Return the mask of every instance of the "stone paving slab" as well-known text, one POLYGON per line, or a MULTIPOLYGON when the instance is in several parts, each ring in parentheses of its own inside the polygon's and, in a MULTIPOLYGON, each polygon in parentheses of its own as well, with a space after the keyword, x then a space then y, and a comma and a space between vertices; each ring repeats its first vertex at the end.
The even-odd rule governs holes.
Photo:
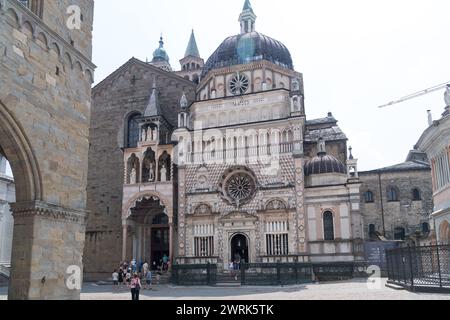
MULTIPOLYGON (((342 282, 319 284, 313 284, 283 287, 244 287, 238 288, 186 287, 164 286, 156 287, 151 291, 141 290, 141 300, 450 300, 450 294, 436 294, 414 293, 403 290, 396 290, 385 287, 386 279, 383 279, 381 289, 369 289, 366 282, 361 280, 357 280, 342 282)), ((131 300, 131 295, 127 289, 112 292, 112 286, 100 286, 93 284, 85 284, 82 291, 81 300, 131 300)), ((0 300, 6 300, 7 288, 0 288, 0 300)))

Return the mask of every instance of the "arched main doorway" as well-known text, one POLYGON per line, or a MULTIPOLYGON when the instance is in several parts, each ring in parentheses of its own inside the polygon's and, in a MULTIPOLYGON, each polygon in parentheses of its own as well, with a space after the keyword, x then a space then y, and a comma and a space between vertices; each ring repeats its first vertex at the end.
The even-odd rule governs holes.
POLYGON ((130 214, 127 220, 127 235, 124 236, 129 239, 124 243, 124 251, 123 255, 125 260, 135 259, 138 263, 148 262, 151 266, 155 262, 158 266, 164 257, 171 258, 171 242, 172 232, 167 209, 158 197, 145 197, 135 203, 134 207, 130 209, 130 214))
POLYGON ((449 222, 445 221, 441 223, 439 230, 439 242, 443 244, 450 244, 450 226, 449 222))
POLYGON ((249 262, 249 245, 248 238, 243 234, 235 234, 231 239, 231 243, 230 247, 231 249, 230 256, 230 260, 233 261, 249 262))

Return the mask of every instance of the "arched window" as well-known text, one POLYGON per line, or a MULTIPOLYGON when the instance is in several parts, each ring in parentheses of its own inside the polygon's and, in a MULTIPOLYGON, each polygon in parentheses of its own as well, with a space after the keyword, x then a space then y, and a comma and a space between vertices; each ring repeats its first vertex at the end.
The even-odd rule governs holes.
POLYGON ((369 227, 369 235, 373 235, 376 231, 376 226, 374 224, 370 224, 369 227))
POLYGON ((127 148, 132 148, 137 147, 140 135, 140 129, 139 125, 138 120, 141 116, 142 115, 138 113, 134 113, 129 116, 127 121, 126 136, 126 142, 125 144, 127 148))
POLYGON ((153 220, 152 221, 152 225, 168 225, 169 223, 169 219, 167 215, 165 214, 160 214, 156 216, 155 216, 153 220))
POLYGON ((367 203, 373 203, 374 201, 374 196, 372 191, 367 191, 364 196, 366 204, 367 203))
POLYGON ((193 80, 192 80, 195 84, 199 84, 199 77, 196 73, 193 77, 193 80))
POLYGON ((389 202, 392 202, 399 201, 398 194, 398 190, 394 187, 390 187, 388 188, 387 197, 389 202))
POLYGON ((430 228, 429 223, 425 222, 423 223, 422 224, 422 233, 428 233, 430 232, 430 228))
POLYGON ((43 14, 44 0, 19 0, 19 2, 33 12, 33 13, 41 18, 42 18, 43 14))
POLYGON ((324 236, 324 240, 327 241, 334 241, 335 237, 334 232, 334 222, 333 213, 329 211, 326 211, 323 216, 324 236))
POLYGON ((405 229, 401 227, 396 227, 394 231, 394 240, 405 240, 406 234, 405 229))
POLYGON ((421 194, 419 189, 415 188, 412 191, 412 197, 413 201, 420 201, 421 199, 421 194))

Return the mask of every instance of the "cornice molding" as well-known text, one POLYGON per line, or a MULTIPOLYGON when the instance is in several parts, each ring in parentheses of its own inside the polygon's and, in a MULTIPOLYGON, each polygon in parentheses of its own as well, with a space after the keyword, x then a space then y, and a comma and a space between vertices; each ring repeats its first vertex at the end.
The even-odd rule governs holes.
POLYGON ((31 201, 29 202, 23 202, 15 203, 11 204, 11 210, 13 214, 14 219, 17 219, 31 217, 40 217, 50 219, 59 220, 83 224, 85 224, 88 213, 87 211, 71 209, 51 204, 41 201, 31 201))

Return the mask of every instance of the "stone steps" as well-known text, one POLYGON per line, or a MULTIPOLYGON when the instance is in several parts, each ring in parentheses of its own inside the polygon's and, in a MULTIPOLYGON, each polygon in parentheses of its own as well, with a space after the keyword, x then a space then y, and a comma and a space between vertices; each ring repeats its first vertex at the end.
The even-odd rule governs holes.
POLYGON ((237 274, 237 278, 234 277, 236 276, 229 273, 220 273, 222 274, 217 274, 216 279, 216 286, 219 287, 241 287, 241 280, 240 273, 237 274))
POLYGON ((404 290, 406 289, 402 286, 391 283, 388 282, 385 286, 391 289, 397 290, 401 291, 399 290, 404 290))
POLYGON ((0 275, 5 276, 3 277, 9 278, 10 276, 10 269, 11 269, 9 265, 0 265, 0 275))
POLYGON ((7 287, 9 284, 9 278, 5 277, 5 276, 0 274, 0 287, 7 287))

